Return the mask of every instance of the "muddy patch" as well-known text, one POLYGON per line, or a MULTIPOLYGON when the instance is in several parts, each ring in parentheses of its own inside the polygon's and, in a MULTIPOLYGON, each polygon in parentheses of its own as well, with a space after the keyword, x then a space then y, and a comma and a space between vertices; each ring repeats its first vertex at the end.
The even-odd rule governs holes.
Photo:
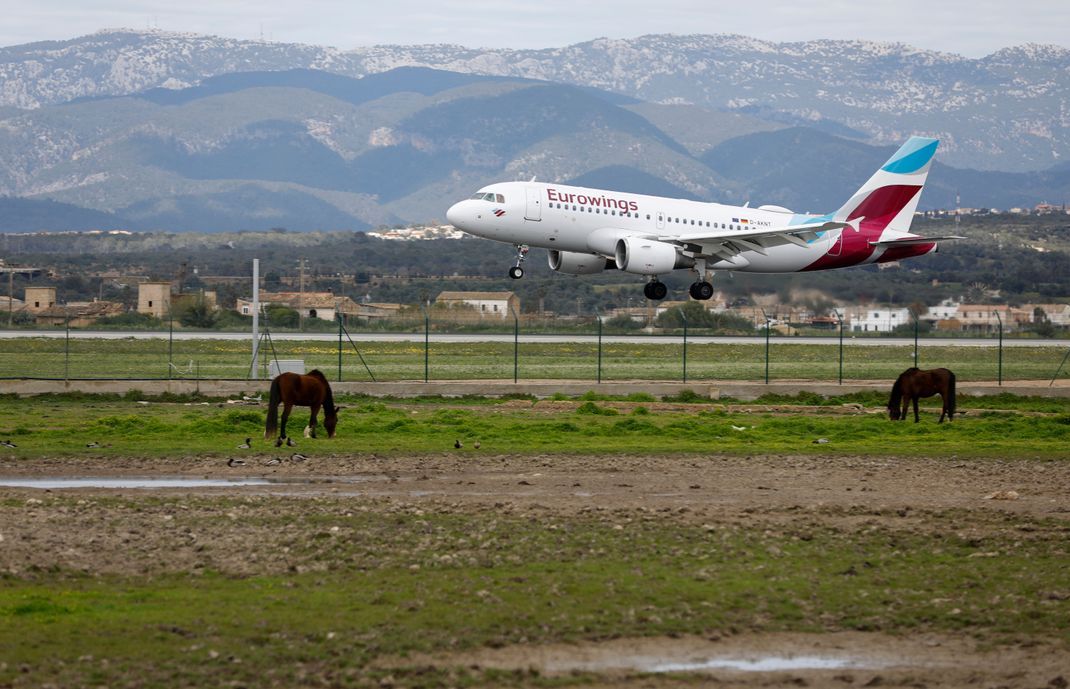
POLYGON ((805 682, 843 682, 869 686, 922 680, 939 685, 955 684, 971 675, 997 678, 1011 667, 1020 681, 1024 667, 1042 683, 1059 674, 1065 656, 1043 647, 1003 648, 997 652, 982 650, 969 640, 930 634, 904 638, 874 633, 841 632, 822 634, 745 634, 722 638, 658 637, 571 644, 521 645, 408 660, 403 663, 424 662, 441 667, 457 667, 534 672, 548 676, 589 673, 611 678, 682 673, 731 677, 736 682, 778 685, 778 679, 798 686, 805 682))

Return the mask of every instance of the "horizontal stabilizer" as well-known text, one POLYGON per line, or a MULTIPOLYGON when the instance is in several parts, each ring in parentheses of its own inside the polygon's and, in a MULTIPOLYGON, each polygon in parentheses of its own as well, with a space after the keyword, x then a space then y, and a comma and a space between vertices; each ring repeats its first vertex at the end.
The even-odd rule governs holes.
POLYGON ((965 237, 959 236, 935 236, 933 237, 909 237, 880 241, 870 241, 868 245, 876 247, 909 246, 934 243, 944 241, 967 239, 965 237))

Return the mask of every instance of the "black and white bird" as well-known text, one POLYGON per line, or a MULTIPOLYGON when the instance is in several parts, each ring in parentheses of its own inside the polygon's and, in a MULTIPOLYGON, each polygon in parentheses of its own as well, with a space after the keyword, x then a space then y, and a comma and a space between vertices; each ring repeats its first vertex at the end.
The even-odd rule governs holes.
POLYGON ((16 444, 7 439, 0 441, 0 446, 11 448, 16 448, 17 446, 16 444))
POLYGON ((462 442, 458 439, 456 439, 454 444, 454 448, 457 449, 461 449, 463 446, 462 442))
POLYGON ((243 443, 237 446, 237 449, 251 449, 251 438, 247 437, 243 443))
POLYGON ((299 453, 295 453, 291 455, 290 460, 294 462, 300 462, 307 461, 308 457, 299 453))
POLYGON ((290 437, 286 437, 286 445, 289 447, 294 447, 298 444, 290 437))
POLYGON ((99 443, 95 441, 91 441, 91 442, 86 443, 86 448, 97 448, 101 447, 99 443))
POLYGON ((245 461, 240 459, 234 458, 229 458, 227 462, 228 467, 232 467, 243 466, 245 465, 245 461))

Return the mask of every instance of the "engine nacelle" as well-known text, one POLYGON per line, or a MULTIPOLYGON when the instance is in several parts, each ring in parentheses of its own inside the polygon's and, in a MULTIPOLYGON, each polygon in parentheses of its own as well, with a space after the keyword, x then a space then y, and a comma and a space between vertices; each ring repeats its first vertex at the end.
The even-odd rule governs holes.
POLYGON ((549 250, 548 256, 549 267, 553 270, 559 272, 578 275, 601 273, 607 266, 607 261, 604 257, 592 254, 554 250, 549 250))
POLYGON ((674 245, 654 240, 635 237, 626 237, 618 240, 615 251, 616 268, 626 272, 645 275, 657 275, 667 273, 676 268, 691 268, 694 264, 694 259, 681 255, 674 245))

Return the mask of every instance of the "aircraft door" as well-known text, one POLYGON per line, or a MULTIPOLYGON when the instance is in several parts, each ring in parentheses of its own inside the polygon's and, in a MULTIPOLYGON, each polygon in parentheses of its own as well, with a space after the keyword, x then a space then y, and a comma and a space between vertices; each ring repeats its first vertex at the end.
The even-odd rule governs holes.
POLYGON ((525 219, 531 221, 541 221, 541 196, 539 188, 529 187, 526 190, 526 204, 525 219))

